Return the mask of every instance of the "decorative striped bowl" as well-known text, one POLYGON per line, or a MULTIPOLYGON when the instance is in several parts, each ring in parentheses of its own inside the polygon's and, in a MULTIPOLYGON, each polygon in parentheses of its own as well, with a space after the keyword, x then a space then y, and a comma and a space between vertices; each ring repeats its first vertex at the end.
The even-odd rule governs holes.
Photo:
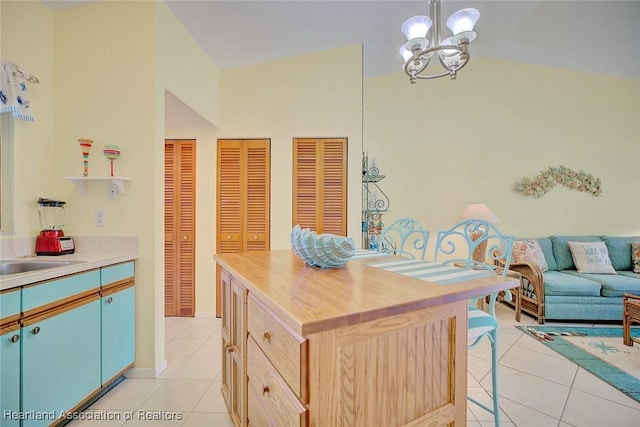
POLYGON ((302 229, 298 224, 292 228, 290 238, 293 251, 299 257, 308 265, 313 267, 330 268, 342 267, 354 254, 355 250, 355 242, 352 238, 330 234, 323 234, 319 235, 307 228, 302 229))

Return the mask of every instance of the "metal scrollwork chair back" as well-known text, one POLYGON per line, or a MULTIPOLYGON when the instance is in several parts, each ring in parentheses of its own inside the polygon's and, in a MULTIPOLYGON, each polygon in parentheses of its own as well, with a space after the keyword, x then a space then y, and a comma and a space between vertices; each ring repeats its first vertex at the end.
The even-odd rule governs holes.
POLYGON ((382 229, 378 251, 412 258, 419 258, 424 260, 429 238, 429 231, 425 230, 417 221, 411 218, 403 218, 382 229))
MULTIPOLYGON (((496 274, 507 276, 509 267, 511 261, 514 236, 502 234, 495 226, 483 220, 473 219, 463 221, 446 230, 438 232, 434 257, 434 261, 458 266, 467 269, 486 270, 496 274)), ((468 349, 474 349, 485 336, 490 340, 492 353, 492 408, 471 397, 467 399, 493 415, 495 426, 500 427, 500 416, 498 384, 498 322, 495 315, 495 307, 498 291, 489 295, 489 304, 488 313, 477 308, 475 299, 469 307, 468 318, 468 349)), ((510 301, 513 297, 508 290, 504 295, 504 299, 510 301)))

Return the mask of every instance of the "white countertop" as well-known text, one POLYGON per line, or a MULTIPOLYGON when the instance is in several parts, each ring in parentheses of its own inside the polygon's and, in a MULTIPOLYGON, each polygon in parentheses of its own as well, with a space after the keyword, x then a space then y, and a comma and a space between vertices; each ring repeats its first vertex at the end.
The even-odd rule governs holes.
POLYGON ((1 247, 2 261, 73 261, 74 263, 52 268, 0 276, 0 291, 24 285, 97 268, 122 262, 133 260, 138 258, 137 244, 138 240, 137 236, 74 236, 75 254, 52 256, 36 256, 30 253, 34 249, 35 239, 16 239, 12 242, 8 239, 3 239, 0 243, 1 247))

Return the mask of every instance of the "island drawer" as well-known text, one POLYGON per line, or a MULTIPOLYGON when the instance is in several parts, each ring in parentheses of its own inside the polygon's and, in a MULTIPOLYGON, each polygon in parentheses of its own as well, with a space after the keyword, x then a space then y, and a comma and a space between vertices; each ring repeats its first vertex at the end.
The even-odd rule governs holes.
POLYGON ((248 412, 258 419, 248 420, 253 425, 260 420, 270 420, 275 426, 308 426, 308 412, 306 408, 298 399, 284 381, 278 372, 263 353, 254 339, 249 336, 247 350, 247 365, 248 387, 253 398, 248 401, 248 412))
POLYGON ((303 402, 308 402, 308 383, 306 366, 308 342, 303 338, 291 331, 278 320, 276 316, 259 302, 253 295, 249 294, 247 305, 247 327, 249 335, 253 337, 255 341, 291 388, 303 402))

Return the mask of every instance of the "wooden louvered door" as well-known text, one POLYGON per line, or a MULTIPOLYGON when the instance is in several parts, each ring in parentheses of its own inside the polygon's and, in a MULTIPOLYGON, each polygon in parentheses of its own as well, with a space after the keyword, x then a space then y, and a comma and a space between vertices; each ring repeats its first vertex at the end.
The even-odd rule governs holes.
MULTIPOLYGON (((270 249, 270 139, 234 140, 219 139, 217 149, 217 184, 216 253, 235 253, 247 251, 262 251, 270 249)), ((220 278, 221 269, 218 265, 216 276, 216 315, 221 317, 220 278)))
POLYGON ((347 172, 347 138, 295 138, 293 142, 293 225, 299 224, 302 228, 309 228, 317 233, 329 233, 341 235, 346 235, 347 172))
POLYGON ((196 151, 195 140, 165 140, 165 278, 165 316, 178 316, 193 317, 195 313, 195 214, 196 210, 195 189, 195 179, 196 151))

